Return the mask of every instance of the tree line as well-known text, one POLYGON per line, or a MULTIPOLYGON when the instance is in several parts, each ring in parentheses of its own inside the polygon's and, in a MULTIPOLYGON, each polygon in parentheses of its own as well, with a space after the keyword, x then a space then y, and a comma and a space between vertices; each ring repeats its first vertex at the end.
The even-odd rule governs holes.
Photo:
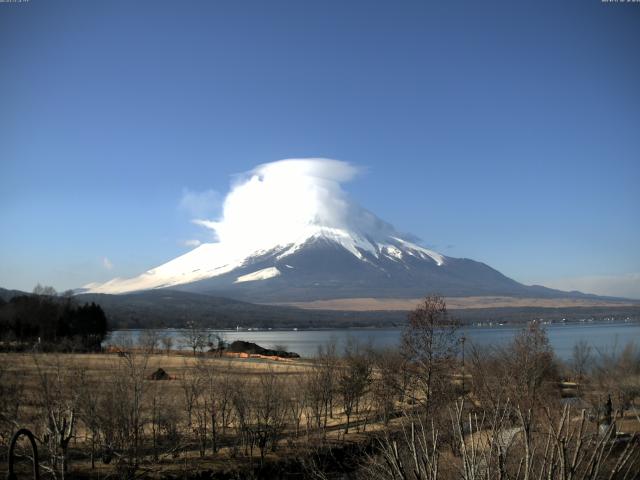
POLYGON ((43 350, 98 351, 107 333, 108 327, 106 315, 100 306, 94 303, 77 304, 71 292, 60 295, 51 287, 44 287, 37 285, 31 295, 14 296, 8 302, 0 301, 0 344, 3 350, 22 350, 37 347, 43 350))

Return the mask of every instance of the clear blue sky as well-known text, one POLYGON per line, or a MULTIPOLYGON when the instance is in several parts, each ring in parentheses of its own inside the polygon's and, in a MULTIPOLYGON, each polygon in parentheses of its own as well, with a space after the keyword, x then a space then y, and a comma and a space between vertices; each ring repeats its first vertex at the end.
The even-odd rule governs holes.
POLYGON ((366 173, 347 187, 353 198, 403 231, 413 232, 443 254, 482 260, 517 280, 569 287, 580 282, 600 282, 601 293, 640 294, 640 4, 607 4, 597 0, 519 2, 515 1, 253 1, 30 1, 26 3, 0 3, 0 287, 30 289, 37 281, 62 289, 117 276, 135 275, 187 251, 183 240, 207 233, 199 231, 180 202, 186 192, 216 191, 223 199, 233 175, 265 162, 292 157, 330 157, 367 167, 366 173))

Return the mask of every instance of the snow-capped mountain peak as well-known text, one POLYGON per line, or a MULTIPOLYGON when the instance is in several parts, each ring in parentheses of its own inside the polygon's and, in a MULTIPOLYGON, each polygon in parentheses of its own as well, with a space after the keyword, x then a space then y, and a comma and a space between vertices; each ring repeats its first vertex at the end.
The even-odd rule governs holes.
MULTIPOLYGON (((375 241, 367 235, 339 228, 311 225, 305 228, 293 239, 252 251, 241 251, 236 248, 229 248, 221 242, 203 244, 183 255, 133 278, 127 279, 117 278, 102 284, 89 284, 84 287, 87 291, 95 293, 119 293, 177 286, 224 275, 257 262, 267 256, 271 256, 274 262, 283 261, 288 257, 299 253, 306 247, 320 241, 340 247, 360 261, 369 262, 382 256, 401 263, 408 256, 432 261, 439 266, 445 262, 445 257, 438 253, 397 237, 389 237, 375 241)), ((276 267, 272 266, 260 269, 255 272, 238 276, 234 283, 241 283, 245 281, 266 280, 282 274, 276 267)))
POLYGON ((98 293, 121 293, 160 288, 168 288, 215 294, 249 300, 271 302, 358 297, 395 297, 412 298, 433 292, 448 295, 524 295, 529 289, 484 264, 471 260, 448 257, 419 245, 371 212, 352 202, 340 185, 354 176, 358 170, 348 164, 332 160, 305 159, 283 161, 262 165, 245 175, 232 189, 225 199, 220 220, 198 219, 193 222, 210 230, 215 239, 134 278, 117 278, 104 283, 86 285, 85 290, 98 293))

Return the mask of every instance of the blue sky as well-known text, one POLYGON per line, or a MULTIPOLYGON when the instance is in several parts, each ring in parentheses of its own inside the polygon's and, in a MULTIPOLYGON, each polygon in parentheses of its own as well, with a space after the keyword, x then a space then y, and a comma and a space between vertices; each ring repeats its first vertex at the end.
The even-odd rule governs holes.
POLYGON ((519 281, 640 297, 640 4, 602 3, 598 0, 517 2, 223 1, 112 1, 104 2, 32 0, 26 3, 0 3, 0 287, 31 289, 37 281, 62 289, 119 276, 135 275, 187 251, 186 239, 207 240, 207 232, 190 223, 195 207, 214 217, 234 175, 266 162, 293 157, 326 157, 349 161, 366 171, 346 187, 353 198, 400 229, 420 236, 426 245, 449 255, 481 260, 519 281))

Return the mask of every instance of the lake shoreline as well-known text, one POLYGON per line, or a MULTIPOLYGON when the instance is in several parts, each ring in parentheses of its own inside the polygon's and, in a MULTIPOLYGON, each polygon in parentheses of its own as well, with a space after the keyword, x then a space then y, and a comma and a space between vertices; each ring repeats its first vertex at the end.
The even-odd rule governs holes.
MULTIPOLYGON (((265 327, 229 328, 202 327, 204 330, 218 332, 276 332, 305 331, 321 331, 344 330, 357 331, 378 330, 401 329, 405 327, 406 323, 395 325, 347 326, 343 327, 332 326, 326 327, 265 327)), ((582 321, 577 321, 573 320, 564 322, 541 322, 545 327, 550 326, 570 326, 593 325, 640 325, 640 319, 633 319, 631 320, 618 320, 608 321, 604 320, 582 321)), ((482 322, 478 323, 463 323, 459 324, 459 329, 472 328, 493 328, 506 327, 517 328, 525 326, 530 322, 482 322)), ((152 327, 144 328, 117 328, 109 331, 144 331, 148 330, 155 331, 177 331, 188 330, 188 327, 152 327)))
MULTIPOLYGON (((228 329, 203 329, 206 335, 219 334, 224 341, 244 340, 257 344, 265 348, 273 349, 278 346, 286 346, 286 350, 300 354, 304 358, 313 357, 321 346, 325 346, 330 343, 335 343, 340 352, 347 342, 354 339, 365 345, 370 345, 375 348, 396 348, 400 343, 403 326, 379 328, 348 328, 270 329, 234 330, 228 329)), ((567 359, 571 356, 574 345, 582 339, 599 351, 609 351, 629 342, 640 343, 640 321, 594 322, 566 322, 545 324, 544 326, 554 350, 559 358, 567 359)), ((489 347, 502 345, 510 341, 517 332, 521 331, 525 324, 512 324, 476 325, 465 325, 460 327, 459 331, 468 341, 467 346, 489 347)), ((165 329, 121 329, 110 332, 103 345, 115 345, 123 341, 137 342, 147 332, 157 332, 159 337, 169 336, 174 347, 183 348, 184 339, 187 329, 167 328, 165 329)))

